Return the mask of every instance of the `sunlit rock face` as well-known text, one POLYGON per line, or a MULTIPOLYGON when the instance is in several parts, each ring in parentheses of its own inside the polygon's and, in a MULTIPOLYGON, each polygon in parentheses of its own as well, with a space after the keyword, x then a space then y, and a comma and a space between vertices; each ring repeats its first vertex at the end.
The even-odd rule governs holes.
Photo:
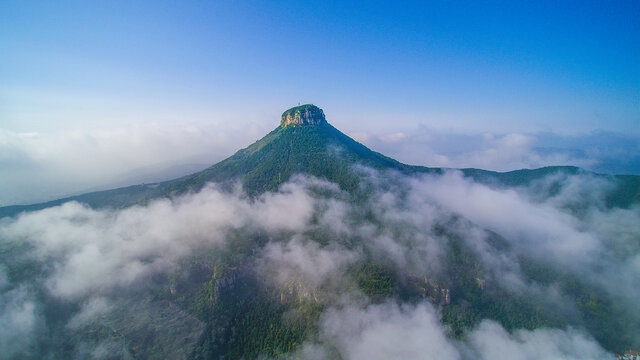
POLYGON ((317 125, 326 122, 325 116, 323 110, 312 104, 307 104, 295 107, 294 107, 285 111, 281 117, 281 127, 285 127, 291 125, 317 125))

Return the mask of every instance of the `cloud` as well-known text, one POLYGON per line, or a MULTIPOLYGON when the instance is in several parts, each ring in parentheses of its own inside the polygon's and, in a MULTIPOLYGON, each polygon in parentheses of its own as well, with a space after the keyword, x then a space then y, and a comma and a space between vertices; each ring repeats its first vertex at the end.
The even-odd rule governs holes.
POLYGON ((353 262, 360 258, 360 254, 356 251, 350 250, 333 243, 325 247, 321 247, 317 242, 308 240, 304 241, 299 237, 295 237, 286 243, 280 242, 271 242, 265 246, 261 260, 261 273, 271 275, 281 286, 293 281, 303 284, 305 288, 315 289, 330 276, 344 272, 344 266, 353 262))
POLYGON ((465 179, 460 172, 448 172, 440 177, 428 177, 412 180, 412 196, 423 199, 430 199, 447 210, 461 215, 480 227, 492 230, 513 241, 522 251, 532 252, 541 258, 552 256, 556 262, 561 262, 570 257, 576 262, 593 260, 593 256, 600 250, 598 241, 591 233, 580 231, 578 219, 552 205, 531 203, 514 189, 496 189, 465 179))
POLYGON ((472 134, 466 133, 444 132, 427 128, 388 134, 375 134, 367 132, 358 132, 351 134, 355 139, 372 148, 405 163, 433 167, 464 168, 479 168, 488 170, 503 171, 558 165, 572 165, 598 172, 614 174, 640 174, 640 157, 637 150, 640 144, 637 138, 629 135, 604 132, 597 132, 581 135, 566 135, 551 133, 509 133, 505 134, 487 133, 472 134))
MULTIPOLYGON (((604 201, 605 193, 615 186, 612 180, 585 174, 570 175, 566 174, 551 175, 527 187, 504 189, 476 183, 455 171, 450 171, 441 176, 426 176, 408 179, 410 187, 407 197, 419 202, 438 205, 440 216, 447 213, 460 215, 470 222, 458 222, 450 228, 458 232, 483 260, 488 270, 493 270, 512 287, 519 283, 518 256, 532 257, 558 271, 571 273, 585 281, 597 284, 614 298, 630 305, 633 298, 639 296, 637 257, 640 253, 637 240, 640 236, 640 206, 635 205, 628 209, 606 208, 604 201), (486 230, 499 234, 510 245, 510 249, 502 249, 498 252, 487 246, 488 234, 486 230), (555 194, 545 197, 540 195, 548 193, 551 186, 557 187, 555 194)), ((625 306, 627 312, 640 320, 640 313, 631 306, 625 306)), ((413 207, 416 214, 420 207, 413 207)))
MULTIPOLYGON (((492 358, 507 353, 519 358, 576 358, 584 348, 589 354, 607 355, 589 334, 579 328, 520 330, 509 332, 491 320, 481 321, 476 328, 466 330, 461 340, 452 340, 435 307, 425 303, 401 303, 396 298, 372 305, 360 294, 344 294, 345 288, 324 285, 348 278, 347 269, 358 261, 370 260, 390 266, 400 277, 436 278, 446 276, 451 237, 457 237, 480 261, 486 281, 534 300, 538 306, 568 313, 577 311, 554 282, 541 284, 527 278, 520 269, 520 258, 531 257, 551 268, 572 274, 591 286, 606 290, 616 307, 629 319, 631 332, 640 317, 634 302, 640 295, 640 246, 640 207, 612 210, 603 205, 603 194, 613 186, 610 180, 583 174, 557 174, 524 187, 507 189, 476 183, 457 172, 410 177, 368 169, 361 186, 370 191, 370 198, 353 201, 337 185, 306 177, 296 177, 276 191, 251 199, 238 188, 225 192, 213 185, 175 199, 157 199, 145 205, 116 210, 95 210, 74 202, 0 221, 0 237, 8 247, 27 244, 26 256, 43 266, 36 278, 13 284, 8 271, 0 271, 0 291, 4 291, 1 317, 15 328, 11 334, 23 334, 24 344, 11 351, 16 354, 29 348, 35 331, 42 323, 37 304, 27 286, 44 285, 43 291, 60 301, 75 304, 66 328, 75 329, 93 318, 112 311, 116 295, 126 297, 129 289, 140 289, 151 276, 165 273, 181 260, 205 250, 227 246, 232 232, 259 233, 269 240, 253 252, 256 268, 264 280, 283 288, 301 283, 297 290, 317 299, 316 290, 337 293, 327 295, 318 338, 311 339, 295 354, 305 358, 330 358, 336 353, 346 359, 383 358, 492 358), (557 186, 551 196, 540 196, 557 186), (496 247, 495 237, 506 244, 496 247)), ((13 266, 7 257, 3 266, 13 266)))
POLYGON ((0 328, 0 352, 4 357, 11 358, 15 356, 25 355, 30 353, 35 334, 41 322, 36 301, 25 285, 23 286, 0 293, 0 321, 2 325, 0 328))
POLYGON ((108 313, 112 310, 113 306, 105 297, 92 297, 82 303, 80 309, 68 322, 67 326, 72 329, 77 329, 81 326, 96 319, 98 317, 108 313))
POLYGON ((518 330, 511 334, 498 324, 492 321, 485 320, 478 327, 469 334, 469 345, 471 352, 475 352, 483 359, 569 359, 601 359, 612 358, 612 355, 603 350, 594 339, 584 333, 571 328, 565 330, 555 329, 518 330))
POLYGON ((381 304, 362 306, 350 304, 340 308, 331 308, 324 313, 321 324, 320 341, 307 343, 294 357, 300 357, 306 359, 329 359, 335 353, 345 360, 376 359, 492 359, 600 359, 613 357, 597 344, 589 335, 571 328, 565 330, 555 329, 518 330, 511 334, 494 321, 482 321, 478 327, 467 332, 461 340, 453 340, 447 334, 447 328, 440 324, 438 312, 429 304, 423 303, 415 305, 401 305, 391 302, 381 304))
POLYGON ((269 231, 301 231, 306 225, 313 211, 313 200, 305 188, 305 184, 293 182, 283 186, 280 192, 266 194, 254 200, 247 198, 238 190, 232 193, 223 192, 214 187, 208 187, 196 194, 192 194, 172 200, 163 199, 153 201, 146 206, 136 206, 121 210, 94 210, 74 202, 36 212, 26 214, 0 228, 0 236, 26 242, 34 246, 33 254, 39 262, 51 264, 51 273, 46 281, 48 289, 57 296, 68 298, 81 297, 91 293, 105 291, 117 286, 128 286, 149 275, 163 271, 180 259, 191 254, 197 249, 223 244, 229 230, 247 227, 263 228, 269 231))
MULTIPOLYGON (((200 170, 221 160, 235 151, 257 139, 268 130, 261 125, 241 126, 226 122, 222 124, 161 125, 154 123, 145 123, 116 128, 85 130, 75 130, 53 133, 21 132, 0 129, 0 167, 4 169, 0 184, 0 205, 21 204, 42 201, 94 190, 170 179, 200 170)), ((377 151, 407 163, 435 167, 463 168, 471 167, 502 171, 556 165, 573 165, 605 173, 640 173, 640 158, 637 151, 640 144, 636 138, 614 133, 598 132, 585 135, 571 136, 549 133, 471 134, 444 132, 424 128, 411 131, 379 134, 360 132, 352 134, 354 138, 377 151)))
POLYGON ((340 310, 332 309, 326 313, 322 323, 322 336, 326 336, 344 358, 349 359, 388 359, 392 358, 415 359, 421 358, 444 359, 458 359, 457 351, 448 341, 438 322, 438 318, 432 308, 427 305, 423 305, 415 309, 410 306, 402 307, 388 303, 381 305, 372 305, 364 308, 349 306, 340 310))
POLYGON ((145 123, 120 128, 101 130, 77 130, 54 133, 20 133, 0 129, 0 165, 3 169, 3 175, 0 179, 0 205, 43 201, 96 188, 122 186, 145 182, 165 180, 185 175, 182 171, 198 171, 217 162, 258 138, 266 130, 257 126, 245 127, 202 125, 173 126, 145 123))

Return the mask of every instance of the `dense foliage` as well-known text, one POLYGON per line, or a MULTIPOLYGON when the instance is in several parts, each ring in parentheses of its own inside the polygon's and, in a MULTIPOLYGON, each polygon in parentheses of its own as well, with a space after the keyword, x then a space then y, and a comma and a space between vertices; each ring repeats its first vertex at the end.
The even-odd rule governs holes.
MULTIPOLYGON (((624 312, 618 309, 607 294, 576 276, 553 269, 525 256, 517 260, 529 281, 552 286, 578 311, 570 314, 545 306, 538 299, 507 290, 490 277, 477 255, 460 236, 441 223, 429 230, 429 235, 448 239, 443 271, 432 276, 418 275, 398 267, 386 259, 364 251, 363 257, 345 270, 340 283, 321 283, 315 293, 296 280, 284 285, 268 281, 260 271, 255 256, 270 242, 284 241, 286 234, 275 235, 249 229, 237 229, 229 234, 227 246, 210 248, 184 259, 169 272, 155 277, 133 294, 124 294, 112 314, 76 328, 65 326, 81 304, 62 302, 48 294, 45 285, 37 282, 39 276, 56 270, 49 264, 38 262, 28 256, 29 244, 0 238, 0 254, 10 284, 33 282, 33 290, 46 307, 43 315, 47 320, 46 339, 35 346, 32 359, 48 353, 57 358, 71 358, 80 351, 77 344, 108 344, 112 357, 160 358, 169 353, 196 359, 255 359, 261 356, 278 357, 296 350, 306 341, 317 335, 322 313, 327 306, 326 293, 358 294, 372 302, 393 301, 414 302, 429 301, 437 306, 453 337, 461 337, 483 319, 495 319, 507 329, 550 327, 560 327, 570 324, 586 327, 606 349, 620 351, 629 346, 640 346, 637 339, 618 335, 615 329, 625 326, 624 312), (158 319, 176 322, 173 332, 160 333, 158 319), (183 343, 194 344, 190 353, 180 355, 183 343), (141 319, 138 315, 146 312, 157 319, 141 319)), ((230 191, 239 183, 250 197, 275 190, 299 172, 336 183, 342 191, 339 195, 316 191, 315 197, 337 197, 363 210, 352 221, 379 225, 367 202, 373 191, 364 181, 367 172, 360 166, 406 174, 442 173, 442 169, 408 166, 370 150, 325 123, 320 125, 279 127, 252 145, 204 171, 160 184, 142 185, 83 195, 73 198, 95 207, 117 208, 146 203, 153 198, 172 197, 202 189, 210 181, 230 191)), ((467 168, 462 173, 476 181, 503 187, 525 186, 556 173, 579 173, 580 169, 567 166, 499 173, 467 168)), ((618 185, 608 192, 604 206, 624 208, 640 201, 640 179, 635 176, 608 177, 618 185)), ((307 230, 306 236, 321 247, 329 245, 331 232, 317 225, 307 230)), ((350 250, 358 250, 369 239, 355 237, 330 239, 350 250)), ((70 199, 25 207, 2 207, 0 215, 49 207, 70 199)), ((505 240, 493 233, 490 243, 497 252, 509 245, 505 240)), ((579 214, 583 208, 577 201, 568 211, 579 214)), ((542 196, 553 196, 558 188, 551 185, 542 196)), ((391 182, 380 186, 395 186, 391 182)))

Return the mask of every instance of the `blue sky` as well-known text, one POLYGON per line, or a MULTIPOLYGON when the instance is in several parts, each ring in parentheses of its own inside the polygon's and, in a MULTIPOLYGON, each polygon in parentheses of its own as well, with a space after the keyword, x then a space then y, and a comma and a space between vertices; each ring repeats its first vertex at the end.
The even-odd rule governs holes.
POLYGON ((339 2, 156 2, 2 2, 0 42, 4 53, 0 60, 2 121, 7 128, 25 131, 126 123, 132 120, 183 121, 185 117, 204 120, 244 109, 251 121, 262 121, 261 116, 276 114, 298 102, 314 102, 342 122, 356 121, 350 126, 391 128, 388 123, 425 123, 436 127, 485 131, 548 130, 566 132, 585 132, 596 129, 619 131, 638 130, 640 67, 640 10, 639 1, 511 2, 339 2))
MULTIPOLYGON (((8 153, 23 145, 25 137, 88 137, 145 128, 219 129, 213 133, 239 134, 228 149, 243 147, 277 125, 281 111, 298 103, 314 103, 323 108, 331 124, 365 142, 372 137, 384 139, 397 132, 413 138, 423 133, 489 134, 560 134, 564 136, 589 136, 602 132, 637 138, 640 133, 640 5, 639 1, 440 1, 428 2, 262 1, 174 2, 152 1, 76 1, 61 2, 5 1, 0 6, 0 128, 5 162, 22 163, 28 152, 55 153, 59 147, 41 142, 15 156, 8 153)), ((219 159, 233 150, 226 150, 213 157, 219 159)), ((435 162, 456 167, 457 162, 435 162)), ((150 162, 147 156, 135 166, 150 162)))

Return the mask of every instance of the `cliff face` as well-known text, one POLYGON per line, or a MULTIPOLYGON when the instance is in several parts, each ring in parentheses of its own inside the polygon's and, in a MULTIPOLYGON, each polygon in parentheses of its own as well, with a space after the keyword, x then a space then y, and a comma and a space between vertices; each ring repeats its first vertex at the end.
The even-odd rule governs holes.
POLYGON ((324 116, 323 110, 312 104, 307 104, 288 109, 282 114, 280 126, 283 128, 290 125, 317 125, 322 123, 326 123, 325 114, 324 116))

